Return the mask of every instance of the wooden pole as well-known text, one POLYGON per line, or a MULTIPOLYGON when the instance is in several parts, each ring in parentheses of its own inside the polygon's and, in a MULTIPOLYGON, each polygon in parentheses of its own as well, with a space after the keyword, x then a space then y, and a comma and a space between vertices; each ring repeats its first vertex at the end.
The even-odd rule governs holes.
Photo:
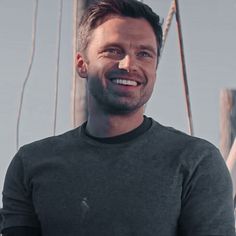
POLYGON ((236 188, 236 90, 224 89, 223 89, 220 94, 220 147, 221 153, 225 160, 231 176, 233 184, 233 196, 235 200, 236 188))
POLYGON ((228 168, 231 175, 232 180, 233 184, 233 196, 235 199, 236 189, 236 139, 234 139, 234 141, 229 153, 226 163, 228 168))
POLYGON ((73 67, 73 81, 71 99, 72 97, 72 121, 73 127, 76 127, 82 124, 87 118, 87 103, 86 84, 86 80, 82 78, 80 78, 76 71, 76 54, 78 50, 78 25, 81 17, 84 11, 94 0, 74 0, 73 5, 74 10, 73 17, 73 62, 74 60, 73 67))
POLYGON ((223 156, 226 161, 235 138, 236 134, 236 90, 224 89, 223 89, 220 94, 220 148, 222 155, 223 156))

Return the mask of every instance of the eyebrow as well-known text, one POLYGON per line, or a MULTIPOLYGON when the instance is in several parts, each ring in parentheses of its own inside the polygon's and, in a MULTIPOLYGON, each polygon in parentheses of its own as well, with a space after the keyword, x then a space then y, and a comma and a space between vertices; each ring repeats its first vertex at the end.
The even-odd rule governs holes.
POLYGON ((102 46, 101 45, 101 49, 104 49, 110 47, 116 47, 120 48, 123 46, 117 43, 108 43, 106 44, 102 46))
MULTIPOLYGON (((155 50, 153 46, 149 45, 139 45, 135 47, 138 49, 151 51, 149 52, 153 53, 156 57, 157 55, 157 50, 155 50)), ((111 47, 123 48, 122 45, 123 44, 115 43, 110 42, 112 43, 107 43, 107 44, 102 46, 100 49, 103 50, 106 48, 111 47)))

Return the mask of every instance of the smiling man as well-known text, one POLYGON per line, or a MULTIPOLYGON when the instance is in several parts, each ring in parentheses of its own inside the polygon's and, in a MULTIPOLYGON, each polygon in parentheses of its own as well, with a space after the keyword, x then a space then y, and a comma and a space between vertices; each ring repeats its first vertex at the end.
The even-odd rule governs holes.
POLYGON ((96 28, 91 33, 88 47, 78 54, 77 61, 78 73, 88 81, 88 102, 89 116, 87 126, 88 132, 97 137, 109 137, 114 136, 128 132, 139 126, 143 121, 143 105, 147 102, 151 95, 156 78, 156 71, 158 59, 158 49, 160 42, 158 42, 152 27, 148 21, 143 18, 134 18, 110 14, 105 17, 103 22, 96 28))
POLYGON ((144 116, 144 106, 150 98, 155 82, 162 41, 162 31, 158 16, 146 5, 135 0, 100 0, 89 7, 82 17, 79 29, 79 51, 77 57, 77 70, 80 76, 87 80, 88 100, 88 120, 80 127, 61 135, 45 139, 23 146, 13 159, 8 169, 3 192, 2 231, 4 236, 36 235, 49 236, 182 236, 235 236, 233 209, 232 183, 224 161, 216 148, 205 140, 189 136, 172 128, 163 126, 151 118, 144 116))

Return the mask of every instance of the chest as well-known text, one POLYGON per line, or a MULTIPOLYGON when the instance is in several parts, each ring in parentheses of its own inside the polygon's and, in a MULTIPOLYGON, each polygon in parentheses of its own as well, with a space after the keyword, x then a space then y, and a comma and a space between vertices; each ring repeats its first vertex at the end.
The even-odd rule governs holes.
POLYGON ((87 235, 99 235, 115 235, 119 236, 132 235, 154 235, 159 232, 163 232, 164 228, 173 233, 176 229, 177 221, 181 206, 182 176, 178 168, 167 164, 163 164, 153 157, 144 159, 136 157, 136 160, 120 158, 113 159, 93 158, 90 155, 83 159, 69 158, 67 160, 58 158, 53 161, 45 163, 38 167, 39 170, 32 180, 32 196, 35 209, 39 217, 43 229, 48 232, 53 229, 57 229, 69 235, 68 230, 83 235, 82 230, 87 235))

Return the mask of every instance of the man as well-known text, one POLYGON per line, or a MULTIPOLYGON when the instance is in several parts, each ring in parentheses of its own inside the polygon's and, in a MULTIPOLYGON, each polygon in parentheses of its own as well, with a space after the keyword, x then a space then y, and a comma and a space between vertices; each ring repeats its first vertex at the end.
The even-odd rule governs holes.
POLYGON ((231 179, 224 162, 217 149, 206 141, 189 136, 172 128, 164 127, 154 120, 143 115, 144 105, 150 98, 156 78, 156 72, 162 40, 162 32, 158 16, 146 5, 135 0, 101 0, 90 7, 82 18, 79 30, 80 43, 77 59, 77 69, 80 76, 88 81, 88 120, 81 127, 58 136, 45 139, 22 147, 11 163, 7 172, 3 194, 2 225, 3 235, 23 235, 64 236, 140 236, 174 236, 216 235, 235 236, 231 179))

